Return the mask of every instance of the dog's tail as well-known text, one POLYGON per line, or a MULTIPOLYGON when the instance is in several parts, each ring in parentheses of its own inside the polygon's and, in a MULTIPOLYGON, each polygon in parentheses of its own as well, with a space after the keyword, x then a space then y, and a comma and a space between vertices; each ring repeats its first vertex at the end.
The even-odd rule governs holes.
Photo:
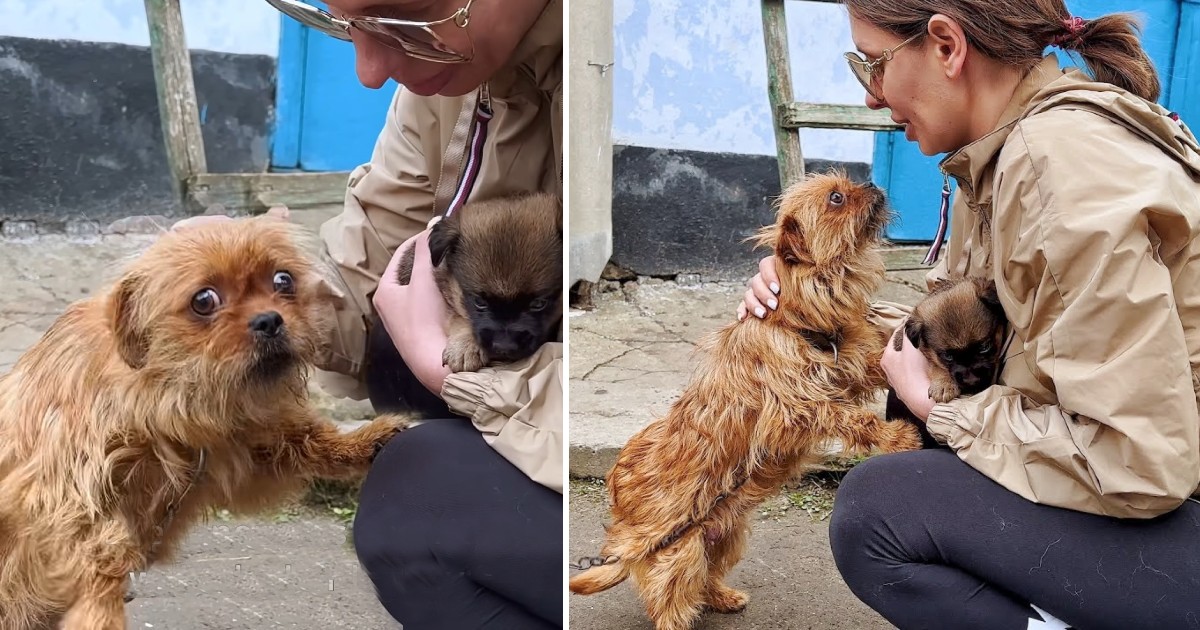
POLYGON ((572 593, 583 595, 590 595, 610 589, 625 580, 629 574, 629 569, 625 562, 618 558, 615 562, 592 567, 573 577, 569 581, 569 588, 572 593))

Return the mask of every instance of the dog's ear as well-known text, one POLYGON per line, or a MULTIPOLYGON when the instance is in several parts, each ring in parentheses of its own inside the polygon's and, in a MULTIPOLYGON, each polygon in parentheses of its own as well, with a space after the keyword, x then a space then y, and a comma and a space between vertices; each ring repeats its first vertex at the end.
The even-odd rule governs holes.
POLYGON ((944 278, 940 278, 934 281, 929 291, 929 295, 937 294, 955 286, 955 282, 952 280, 944 278))
POLYGON ((120 280, 110 295, 107 310, 109 320, 116 342, 118 353, 131 368, 138 369, 145 365, 149 346, 147 335, 136 308, 142 292, 143 280, 135 275, 128 275, 120 280))
POLYGON ((915 348, 921 348, 924 331, 923 323, 919 320, 910 317, 906 321, 904 328, 904 333, 915 348))
POLYGON ((437 267, 446 256, 452 253, 457 244, 460 237, 460 230, 456 213, 450 217, 445 218, 438 222, 432 229, 428 240, 432 264, 437 267))
POLYGON ((979 298, 989 310, 997 317, 1003 319, 1005 316, 1002 305, 998 297, 997 289, 993 280, 987 279, 976 279, 975 281, 978 287, 978 292, 979 298))

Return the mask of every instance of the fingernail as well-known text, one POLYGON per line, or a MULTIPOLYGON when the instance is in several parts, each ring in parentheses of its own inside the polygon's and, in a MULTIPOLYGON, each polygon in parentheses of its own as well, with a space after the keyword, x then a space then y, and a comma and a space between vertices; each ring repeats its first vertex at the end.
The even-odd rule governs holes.
POLYGON ((765 316, 766 312, 764 308, 760 306, 755 309, 755 314, 759 319, 765 318, 765 316))
POLYGON ((772 282, 769 286, 770 290, 775 294, 778 295, 780 291, 780 288, 778 284, 774 282, 772 282))
POLYGON ((769 299, 767 303, 768 307, 772 310, 776 310, 778 306, 778 302, 776 299, 772 298, 770 299, 769 299))

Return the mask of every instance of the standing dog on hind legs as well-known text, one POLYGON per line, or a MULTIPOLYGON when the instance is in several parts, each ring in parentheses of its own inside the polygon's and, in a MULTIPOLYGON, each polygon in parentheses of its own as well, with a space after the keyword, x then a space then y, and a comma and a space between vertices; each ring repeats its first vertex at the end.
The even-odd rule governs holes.
POLYGON ((693 625, 704 607, 723 613, 739 612, 746 604, 748 596, 725 585, 722 579, 743 555, 752 509, 778 490, 799 467, 819 460, 822 445, 834 437, 852 451, 880 450, 890 452, 919 449, 921 440, 913 424, 881 421, 867 406, 886 383, 879 363, 887 337, 868 321, 869 302, 885 275, 879 244, 889 213, 883 192, 873 186, 856 184, 842 174, 816 175, 790 188, 782 198, 775 225, 761 230, 758 240, 776 251, 781 288, 779 307, 763 320, 751 318, 729 325, 708 338, 703 346, 704 356, 688 386, 665 417, 650 424, 629 440, 607 478, 613 519, 600 553, 605 562, 571 578, 570 591, 586 595, 605 590, 633 575, 649 615, 658 630, 685 630, 693 625))

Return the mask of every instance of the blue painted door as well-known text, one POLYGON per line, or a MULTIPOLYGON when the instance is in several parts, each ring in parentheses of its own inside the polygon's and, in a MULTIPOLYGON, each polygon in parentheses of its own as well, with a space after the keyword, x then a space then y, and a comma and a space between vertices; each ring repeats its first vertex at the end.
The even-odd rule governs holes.
MULTIPOLYGON (((369 159, 397 85, 392 80, 379 90, 366 89, 358 82, 355 70, 353 45, 305 27, 293 19, 282 16, 277 78, 276 116, 271 162, 274 170, 337 171, 350 170, 369 159)), ((324 3, 310 2, 323 8, 324 3)))
MULTIPOLYGON (((1161 103, 1180 114, 1185 122, 1190 121, 1193 129, 1200 129, 1200 0, 1143 0, 1135 5, 1129 0, 1068 0, 1067 4, 1074 14, 1087 18, 1120 11, 1136 11, 1144 18, 1143 44, 1155 64, 1163 85, 1161 103)), ((872 172, 875 183, 887 190, 899 218, 889 231, 889 238, 898 242, 930 242, 936 231, 943 178, 937 165, 944 155, 928 157, 921 154, 916 144, 906 141, 903 132, 876 133, 872 172)), ((1059 52, 1063 65, 1083 65, 1078 61, 1070 61, 1059 52)))

